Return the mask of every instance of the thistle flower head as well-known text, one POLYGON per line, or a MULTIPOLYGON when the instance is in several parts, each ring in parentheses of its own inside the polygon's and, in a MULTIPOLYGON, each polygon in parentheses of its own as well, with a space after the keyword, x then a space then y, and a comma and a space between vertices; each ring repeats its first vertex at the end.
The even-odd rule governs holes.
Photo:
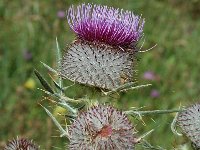
POLYGON ((5 150, 39 150, 39 147, 31 140, 30 140, 23 138, 18 138, 17 136, 17 139, 14 139, 7 144, 4 149, 5 150))
POLYGON ((71 6, 68 11, 68 21, 70 26, 74 31, 77 34, 78 38, 68 47, 67 51, 64 55, 62 62, 61 71, 61 76, 68 79, 76 82, 93 86, 105 89, 112 90, 121 86, 129 82, 133 81, 134 75, 135 58, 138 51, 136 46, 136 42, 140 39, 143 31, 144 19, 138 16, 135 16, 131 11, 127 11, 105 6, 87 4, 83 4, 76 7, 71 6))
POLYGON ((100 105, 91 108, 87 111, 79 115, 75 121, 74 121, 69 130, 70 138, 70 144, 69 146, 70 150, 84 149, 91 150, 95 149, 96 150, 120 150, 124 149, 128 150, 133 149, 136 142, 135 141, 134 132, 133 127, 126 116, 123 112, 119 111, 114 108, 110 106, 100 105))
POLYGON ((113 7, 104 6, 92 4, 84 4, 77 6, 78 7, 71 6, 68 11, 68 22, 72 30, 76 33, 79 38, 89 41, 94 42, 99 42, 114 46, 127 47, 132 48, 135 44, 141 37, 143 33, 144 19, 143 19, 139 16, 134 15, 133 12, 126 10, 113 8, 113 7))
POLYGON ((179 114, 178 117, 178 123, 181 128, 186 135, 196 146, 200 148, 200 104, 195 104, 191 106, 184 111, 179 114))

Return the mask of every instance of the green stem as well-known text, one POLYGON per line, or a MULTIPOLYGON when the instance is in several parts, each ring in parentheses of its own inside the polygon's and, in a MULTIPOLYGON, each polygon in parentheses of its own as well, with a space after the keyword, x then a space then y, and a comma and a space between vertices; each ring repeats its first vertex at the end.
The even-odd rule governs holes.
POLYGON ((77 110, 71 106, 66 102, 66 97, 64 97, 61 95, 56 93, 52 94, 58 98, 60 102, 58 103, 68 110, 74 114, 77 114, 77 110))
MULTIPOLYGON (((62 106, 68 110, 72 113, 76 115, 77 114, 77 110, 71 106, 67 103, 68 100, 67 101, 68 98, 61 95, 57 93, 55 93, 53 94, 47 91, 41 90, 43 91, 47 94, 56 98, 59 100, 58 104, 62 106)), ((68 99, 71 100, 72 101, 70 98, 68 99)))
POLYGON ((105 94, 104 95, 108 96, 106 95, 110 95, 114 93, 128 91, 128 90, 132 90, 141 88, 146 87, 151 85, 152 84, 148 84, 135 86, 134 87, 135 83, 136 82, 129 82, 131 83, 127 83, 112 90, 107 92, 103 91, 101 91, 105 94))
POLYGON ((58 102, 58 104, 65 108, 67 110, 68 110, 74 114, 77 114, 77 110, 72 107, 67 103, 64 101, 60 102, 58 102))
POLYGON ((184 109, 173 109, 171 110, 155 110, 145 111, 141 111, 133 110, 125 111, 126 114, 131 115, 152 115, 163 114, 167 114, 171 113, 180 112, 184 111, 184 109))
MULTIPOLYGON (((57 51, 56 52, 56 56, 57 68, 60 69, 61 65, 61 56, 62 58, 60 48, 58 41, 56 36, 56 47, 57 51)), ((58 76, 59 87, 60 85, 61 89, 63 86, 63 82, 61 76, 58 76)), ((62 96, 62 90, 59 91, 62 96)))
POLYGON ((59 129, 61 133, 61 137, 65 136, 69 138, 69 136, 68 131, 63 129, 62 127, 56 119, 51 113, 50 111, 41 105, 49 116, 58 128, 59 129))
POLYGON ((145 140, 144 139, 141 143, 141 144, 144 149, 157 150, 167 150, 163 148, 159 146, 154 147, 156 146, 153 146, 145 140))

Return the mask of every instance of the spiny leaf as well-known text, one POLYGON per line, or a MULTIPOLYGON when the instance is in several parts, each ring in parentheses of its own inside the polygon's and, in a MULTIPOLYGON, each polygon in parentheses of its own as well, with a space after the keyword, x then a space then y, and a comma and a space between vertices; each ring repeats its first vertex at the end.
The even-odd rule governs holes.
MULTIPOLYGON (((57 68, 60 68, 61 66, 61 59, 62 55, 61 57, 61 52, 57 37, 56 38, 56 56, 57 68)), ((62 80, 61 76, 59 76, 58 81, 60 87, 62 88, 63 86, 62 80)), ((61 95, 62 93, 64 91, 61 91, 61 95)))
POLYGON ((83 105, 78 108, 77 108, 80 112, 85 106, 85 104, 83 105))
POLYGON ((41 61, 41 63, 42 63, 44 67, 48 69, 48 71, 52 72, 56 74, 58 74, 58 72, 46 64, 41 61))
POLYGON ((65 117, 66 117, 72 120, 76 118, 76 116, 66 114, 65 117))
POLYGON ((67 131, 63 129, 61 125, 60 125, 56 119, 51 113, 50 111, 41 105, 46 112, 55 124, 59 129, 60 131, 63 136, 67 136, 68 137, 69 136, 67 131))
POLYGON ((54 92, 48 83, 36 69, 35 68, 34 72, 37 77, 44 88, 49 92, 53 94, 54 94, 54 92))
POLYGON ((64 90, 53 78, 50 74, 49 75, 51 78, 55 86, 59 91, 64 92, 64 90))
POLYGON ((53 80, 53 82, 56 88, 61 91, 64 92, 64 91, 58 84, 58 83, 53 80))

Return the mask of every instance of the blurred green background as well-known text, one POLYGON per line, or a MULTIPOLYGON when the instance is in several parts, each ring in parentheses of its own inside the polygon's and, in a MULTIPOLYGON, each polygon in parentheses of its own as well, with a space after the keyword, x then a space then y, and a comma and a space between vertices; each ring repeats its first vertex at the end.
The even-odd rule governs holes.
MULTIPOLYGON (((42 88, 40 84, 33 73, 33 69, 36 68, 49 79, 47 72, 42 66, 40 60, 55 68, 55 38, 58 37, 59 44, 63 50, 68 43, 72 42, 75 36, 68 26, 65 12, 71 4, 77 4, 90 2, 131 10, 136 14, 142 14, 146 21, 144 28, 145 37, 146 41, 143 47, 143 51, 157 44, 155 48, 148 52, 139 54, 140 60, 138 64, 138 84, 152 83, 150 87, 128 92, 123 94, 115 101, 115 105, 125 110, 131 106, 138 107, 145 107, 146 110, 157 109, 170 109, 177 108, 181 105, 189 105, 197 101, 200 95, 200 4, 200 0, 120 0, 111 0, 107 1, 99 0, 87 0, 83 1, 79 0, 45 0, 41 1, 37 0, 1 0, 0 3, 0 92, 0 150, 5 145, 7 140, 19 136, 30 138, 40 145, 42 149, 50 150, 59 148, 63 150, 67 141, 65 138, 59 138, 59 133, 56 128, 42 108, 39 104, 43 98, 44 93, 36 88, 42 88)), ((145 139, 154 145, 159 145, 167 149, 171 149, 188 141, 184 138, 179 138, 172 134, 169 126, 175 114, 165 115, 149 116, 144 118, 146 125, 145 127, 141 122, 134 123, 140 135, 154 128, 157 129, 145 139)), ((84 97, 83 87, 79 87, 76 91, 73 88, 68 94, 84 97)))

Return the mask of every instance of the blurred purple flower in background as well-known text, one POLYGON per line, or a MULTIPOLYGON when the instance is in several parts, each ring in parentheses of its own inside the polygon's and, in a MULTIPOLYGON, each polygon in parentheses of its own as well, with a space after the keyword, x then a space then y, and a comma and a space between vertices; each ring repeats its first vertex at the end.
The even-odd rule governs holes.
POLYGON ((156 74, 152 71, 146 71, 143 75, 143 77, 145 80, 158 81, 160 80, 160 76, 156 74))
POLYGON ((146 71, 143 76, 144 79, 149 80, 155 80, 156 78, 155 73, 151 71, 146 71))
POLYGON ((160 96, 160 92, 158 91, 159 90, 153 89, 150 94, 151 97, 154 98, 158 98, 160 96))
POLYGON ((23 54, 23 58, 27 61, 29 61, 33 58, 32 53, 28 50, 24 50, 23 54))
POLYGON ((60 9, 57 13, 57 17, 60 18, 60 19, 65 18, 66 15, 65 11, 61 10, 60 9))

